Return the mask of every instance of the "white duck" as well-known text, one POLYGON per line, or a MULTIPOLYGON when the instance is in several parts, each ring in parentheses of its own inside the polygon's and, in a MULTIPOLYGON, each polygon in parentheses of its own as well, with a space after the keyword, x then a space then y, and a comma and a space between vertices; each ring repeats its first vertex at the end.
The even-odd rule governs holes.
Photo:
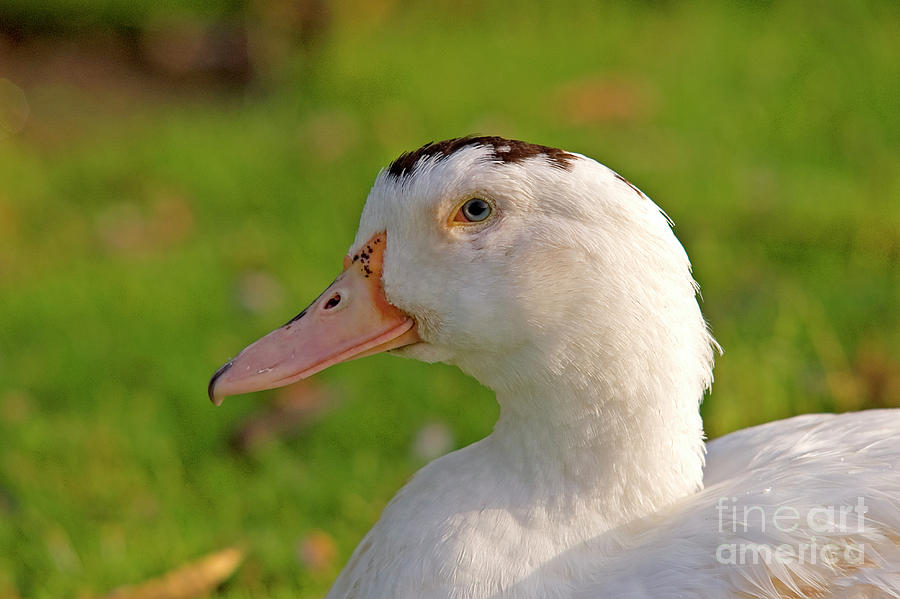
POLYGON ((733 433, 704 446, 699 404, 711 381, 715 345, 698 306, 688 258, 658 206, 621 176, 583 155, 496 137, 469 137, 430 144, 400 157, 376 177, 343 273, 306 311, 244 350, 214 375, 208 391, 216 404, 229 395, 288 384, 338 362, 384 350, 423 360, 453 363, 495 391, 502 411, 492 435, 425 466, 395 497, 359 545, 328 596, 332 598, 667 598, 671 597, 820 598, 900 597, 900 410, 802 416, 733 433))

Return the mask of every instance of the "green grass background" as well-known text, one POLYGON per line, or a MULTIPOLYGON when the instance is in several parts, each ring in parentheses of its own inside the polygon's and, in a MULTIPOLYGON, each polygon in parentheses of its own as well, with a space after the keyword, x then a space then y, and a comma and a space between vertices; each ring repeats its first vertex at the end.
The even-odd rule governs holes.
POLYGON ((337 274, 373 175, 396 155, 428 141, 475 132, 522 138, 591 155, 630 178, 667 211, 693 260, 707 318, 726 353, 718 360, 715 385, 703 408, 709 436, 798 413, 900 405, 900 43, 900 5, 891 2, 581 3, 378 3, 335 8, 334 26, 317 51, 294 58, 268 92, 106 103, 77 85, 48 84, 27 89, 33 119, 20 134, 0 136, 0 594, 28 598, 87 597, 154 576, 229 543, 245 543, 247 562, 216 597, 320 597, 387 500, 422 463, 409 449, 417 429, 434 420, 448 424, 459 447, 487 435, 498 412, 490 393, 452 368, 380 356, 331 368, 315 379, 336 401, 301 434, 266 442, 242 456, 228 449, 229 434, 271 394, 233 398, 216 410, 205 397, 207 378, 225 359, 305 306, 337 274), (256 311, 243 308, 234 291, 248 271, 268 273, 284 290, 256 311), (330 566, 311 570, 297 559, 299 541, 316 529, 333 537, 339 554, 330 566), (122 229, 137 236, 139 243, 116 243, 122 229))

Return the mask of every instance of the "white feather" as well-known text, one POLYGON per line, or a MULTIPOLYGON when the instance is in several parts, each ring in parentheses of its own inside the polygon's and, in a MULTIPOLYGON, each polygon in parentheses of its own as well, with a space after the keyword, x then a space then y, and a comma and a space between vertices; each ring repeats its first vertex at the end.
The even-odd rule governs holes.
POLYGON ((491 436, 425 466, 395 497, 360 544, 328 596, 332 598, 547 598, 900 597, 900 445, 900 411, 804 416, 742 431, 709 443, 706 466, 699 403, 711 383, 715 344, 699 311, 689 261, 662 211, 647 197, 604 166, 577 154, 565 169, 539 154, 517 162, 497 160, 490 147, 475 143, 446 156, 425 157, 404 177, 381 172, 366 202, 354 248, 381 230, 388 234, 383 281, 387 300, 415 317, 424 342, 396 352, 415 358, 451 362, 496 391, 502 414, 491 436), (472 195, 489 199, 497 209, 485 227, 448 227, 453 208, 472 195), (864 558, 844 557, 828 564, 784 557, 815 541, 864 549, 864 558), (821 524, 831 507, 847 519, 864 507, 862 528, 821 524), (746 547, 779 549, 781 558, 747 563, 746 547))

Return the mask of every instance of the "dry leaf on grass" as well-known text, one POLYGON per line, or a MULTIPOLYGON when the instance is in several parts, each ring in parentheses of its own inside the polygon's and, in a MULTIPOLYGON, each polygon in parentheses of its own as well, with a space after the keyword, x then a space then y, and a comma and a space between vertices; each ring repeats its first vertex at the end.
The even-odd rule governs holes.
POLYGON ((204 596, 230 577, 241 563, 245 554, 244 550, 236 547, 230 547, 184 565, 163 575, 140 584, 118 588, 104 598, 107 599, 191 599, 204 596))
POLYGON ((874 407, 887 408, 900 407, 900 362, 891 350, 885 349, 885 344, 864 339, 861 343, 853 366, 854 373, 863 389, 868 407, 874 407))
POLYGON ((655 104, 652 89, 644 82, 633 78, 593 76, 568 82, 560 87, 552 97, 551 107, 552 113, 570 125, 588 125, 602 123, 628 123, 640 121, 653 113, 655 104))
POLYGON ((253 314, 262 314, 277 307, 283 302, 284 292, 283 287, 275 277, 264 271, 255 270, 243 273, 237 282, 236 291, 237 299, 242 308, 253 314))
POLYGON ((439 457, 447 453, 454 448, 455 442, 453 431, 447 423, 435 421, 426 424, 417 431, 412 444, 411 452, 414 458, 424 461, 430 461, 439 457))
POLYGON ((104 248, 114 253, 136 254, 164 250, 180 243, 189 237, 193 230, 194 224, 193 210, 188 199, 185 195, 174 192, 158 192, 150 202, 123 201, 110 205, 98 214, 95 227, 98 238, 104 248))
POLYGON ((327 532, 316 530, 311 532, 300 540, 297 546, 297 560, 313 573, 325 572, 331 569, 337 556, 337 548, 333 539, 327 532))
POLYGON ((0 599, 21 599, 20 595, 13 589, 11 583, 2 578, 3 574, 0 574, 0 599))

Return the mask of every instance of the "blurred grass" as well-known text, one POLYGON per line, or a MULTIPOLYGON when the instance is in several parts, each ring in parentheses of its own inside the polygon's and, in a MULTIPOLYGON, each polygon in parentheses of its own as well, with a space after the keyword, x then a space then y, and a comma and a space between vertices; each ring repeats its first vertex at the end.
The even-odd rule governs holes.
POLYGON ((87 597, 142 580, 237 540, 248 544, 250 559, 217 597, 320 597, 387 500, 422 462, 409 450, 415 433, 428 422, 446 422, 460 447, 488 433, 498 412, 488 392, 453 369, 381 356, 336 367, 314 379, 337 401, 300 436, 263 443, 242 456, 228 449, 231 432, 266 397, 237 398, 214 410, 204 396, 208 376, 229 355, 299 310, 331 280, 352 237, 366 191, 377 170, 400 152, 430 140, 478 132, 521 138, 593 155, 641 186, 674 219, 703 289, 705 314, 726 352, 718 361, 714 391, 703 407, 709 436, 801 412, 900 405, 900 113, 900 51, 896 41, 900 12, 896 3, 574 4, 567 7, 486 3, 397 5, 378 1, 335 8, 334 27, 315 54, 298 56, 273 90, 236 97, 116 97, 114 91, 51 81, 32 83, 26 90, 32 116, 23 131, 0 137, 0 591, 28 598, 87 597), (338 556, 323 566, 307 567, 297 558, 303 538, 320 529, 335 539, 338 556), (272 278, 274 290, 257 303, 241 301, 241 287, 254 272, 272 278))

